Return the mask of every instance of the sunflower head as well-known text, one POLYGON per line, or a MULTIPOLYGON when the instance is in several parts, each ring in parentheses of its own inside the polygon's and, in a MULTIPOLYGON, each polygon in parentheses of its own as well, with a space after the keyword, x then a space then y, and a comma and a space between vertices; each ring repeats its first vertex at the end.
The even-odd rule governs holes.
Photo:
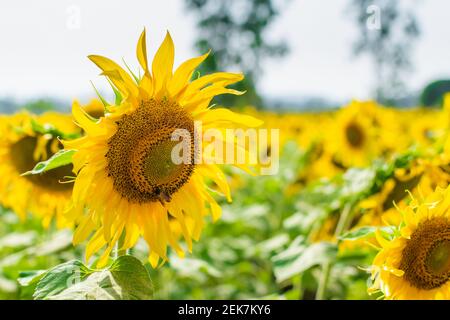
MULTIPOLYGON (((82 138, 64 143, 65 148, 77 150, 73 159, 74 171, 77 175, 74 187, 72 208, 68 217, 78 225, 74 237, 74 244, 90 238, 86 251, 87 260, 93 254, 103 248, 103 253, 99 260, 99 265, 105 264, 114 245, 121 238, 121 249, 131 248, 141 235, 149 246, 149 260, 153 266, 167 259, 167 250, 169 246, 181 256, 184 251, 178 242, 180 231, 190 251, 192 247, 192 239, 198 240, 204 224, 204 217, 210 214, 215 221, 220 215, 220 208, 208 190, 213 186, 230 200, 230 192, 225 176, 216 164, 195 161, 201 156, 205 156, 204 149, 212 143, 196 132, 196 123, 200 122, 203 130, 210 129, 223 130, 227 128, 259 126, 261 122, 250 116, 239 115, 227 109, 209 107, 211 100, 217 95, 226 93, 239 95, 243 93, 226 87, 244 78, 241 74, 220 72, 207 75, 191 80, 193 73, 209 53, 183 62, 173 73, 174 47, 169 32, 157 51, 151 64, 147 59, 145 29, 138 40, 137 58, 142 69, 141 76, 130 74, 108 58, 94 55, 88 56, 102 71, 113 86, 116 96, 115 104, 106 103, 104 116, 98 119, 89 116, 76 101, 73 105, 73 114, 78 124, 86 134, 82 138), (173 140, 173 133, 180 130, 184 133, 180 137, 188 141, 180 151, 178 141, 173 140), (180 163, 173 160, 174 150, 183 154, 184 161, 180 163), (200 140, 200 146, 193 142, 200 140)), ((248 170, 247 164, 236 164, 241 168, 248 170)))
POLYGON ((327 136, 331 150, 336 156, 337 160, 345 166, 359 166, 367 164, 370 159, 374 156, 376 150, 374 141, 376 129, 377 119, 374 115, 373 104, 369 102, 365 103, 354 101, 350 105, 339 111, 336 118, 334 128, 335 134, 327 136))
POLYGON ((377 239, 382 248, 373 262, 372 273, 375 284, 372 290, 381 290, 387 299, 450 299, 450 216, 449 212, 450 200, 450 188, 444 189, 437 188, 435 192, 421 201, 413 200, 410 205, 402 211, 403 219, 398 232, 388 241, 381 233, 377 233, 377 239))
POLYGON ((2 205, 12 208, 21 218, 25 218, 26 214, 30 212, 42 218, 44 226, 48 226, 55 215, 59 228, 68 225, 63 216, 65 208, 69 202, 72 185, 60 183, 67 177, 72 175, 72 165, 60 167, 37 175, 29 175, 23 176, 22 174, 33 169, 38 162, 45 161, 63 147, 58 139, 61 132, 69 134, 78 134, 79 130, 73 123, 70 116, 51 112, 36 116, 24 112, 9 116, 0 117, 0 173, 2 177, 0 184, 0 201, 2 205))
POLYGON ((178 142, 171 140, 171 134, 179 128, 187 129, 190 135, 194 137, 194 122, 192 117, 179 106, 166 100, 159 102, 153 100, 142 101, 140 106, 131 114, 117 121, 117 131, 108 141, 108 150, 106 154, 108 175, 112 178, 115 190, 130 202, 141 203, 159 201, 170 201, 172 195, 190 179, 194 169, 194 146, 192 140, 188 151, 192 160, 190 163, 175 164, 172 160, 172 150, 178 142), (126 161, 130 160, 130 165, 126 167, 126 161), (136 144, 129 143, 136 140, 136 144))

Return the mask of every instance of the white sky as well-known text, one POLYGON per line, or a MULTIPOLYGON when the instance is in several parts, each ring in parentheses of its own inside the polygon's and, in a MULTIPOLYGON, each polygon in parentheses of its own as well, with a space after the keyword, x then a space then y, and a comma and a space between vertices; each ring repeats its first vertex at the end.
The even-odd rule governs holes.
MULTIPOLYGON (((138 0, 123 1, 117 0, 39 0, 17 0, 0 2, 0 98, 8 97, 21 100, 45 96, 67 99, 94 96, 89 80, 93 80, 100 91, 107 90, 107 84, 99 75, 99 70, 85 57, 90 54, 100 54, 118 60, 124 57, 129 65, 136 66, 135 47, 140 32, 146 26, 149 55, 152 55, 162 40, 166 29, 170 30, 176 46, 176 64, 194 55, 195 22, 191 13, 184 12, 184 0, 168 0, 160 1, 138 0), (71 14, 80 9, 80 28, 71 28, 71 14)), ((350 46, 354 35, 353 22, 345 10, 350 0, 292 0, 283 14, 274 24, 269 36, 287 39, 291 48, 290 55, 281 60, 268 61, 263 64, 264 74, 260 82, 260 90, 267 97, 298 97, 314 95, 327 97, 331 99, 365 98, 369 96, 371 87, 371 68, 366 58, 355 60, 350 54, 350 46)), ((448 20, 450 2, 445 0, 422 0, 419 9, 422 37, 417 44, 414 57, 415 71, 410 79, 410 87, 418 89, 431 80, 441 77, 450 77, 450 27, 448 20)))

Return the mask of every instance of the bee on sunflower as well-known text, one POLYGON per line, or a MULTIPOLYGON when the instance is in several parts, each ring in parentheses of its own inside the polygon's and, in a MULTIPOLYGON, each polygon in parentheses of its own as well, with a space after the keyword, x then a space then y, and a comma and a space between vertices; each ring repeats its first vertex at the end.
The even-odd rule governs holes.
POLYGON ((408 207, 401 211, 402 221, 397 232, 392 235, 390 239, 386 239, 381 232, 375 233, 381 249, 375 258, 371 268, 374 285, 370 288, 369 292, 381 291, 386 299, 450 299, 450 216, 449 212, 450 202, 450 187, 443 189, 438 187, 433 193, 420 201, 413 199, 408 207))
POLYGON ((52 130, 75 134, 79 133, 79 129, 74 124, 70 116, 52 112, 48 112, 38 116, 32 115, 26 112, 10 115, 0 116, 0 177, 0 204, 11 209, 17 213, 23 220, 29 212, 41 217, 44 227, 48 227, 55 216, 57 227, 67 227, 67 222, 63 215, 63 213, 70 201, 72 185, 59 183, 67 176, 72 176, 72 166, 68 165, 36 175, 21 175, 32 169, 37 163, 48 159, 62 147, 57 135, 51 133, 52 130))
MULTIPOLYGON (((192 162, 177 164, 170 159, 175 142, 171 140, 171 133, 180 128, 196 137, 194 121, 201 121, 204 130, 211 128, 220 130, 238 127, 246 128, 260 126, 262 122, 250 116, 240 115, 223 108, 210 108, 210 102, 216 95, 225 94, 239 95, 243 93, 226 87, 243 79, 242 74, 219 72, 191 79, 195 70, 207 57, 209 53, 186 61, 173 72, 174 54, 174 45, 169 32, 157 51, 150 67, 147 57, 145 29, 139 39, 137 47, 137 58, 144 74, 137 77, 127 72, 110 59, 95 55, 89 56, 113 85, 117 95, 115 105, 108 105, 104 116, 97 120, 91 117, 75 102, 72 109, 74 118, 86 134, 82 138, 64 142, 64 148, 76 150, 73 160, 75 178, 71 209, 68 214, 69 219, 77 224, 73 242, 77 244, 89 238, 86 249, 86 261, 97 251, 104 250, 97 263, 99 267, 107 264, 109 256, 116 243, 121 251, 132 248, 141 235, 149 246, 149 261, 154 268, 168 259, 167 250, 169 246, 181 257, 185 252, 178 242, 176 229, 180 231, 190 252, 192 248, 192 240, 198 240, 204 225, 204 217, 211 214, 214 221, 221 216, 221 208, 210 193, 208 181, 212 181, 220 192, 231 202, 230 191, 225 175, 215 163, 198 163, 193 161, 202 150, 198 150, 192 143, 188 150, 192 162), (171 227, 175 223, 177 228, 171 227)), ((251 170, 246 164, 238 164, 240 168, 251 170)), ((204 148, 209 142, 204 140, 204 148)))

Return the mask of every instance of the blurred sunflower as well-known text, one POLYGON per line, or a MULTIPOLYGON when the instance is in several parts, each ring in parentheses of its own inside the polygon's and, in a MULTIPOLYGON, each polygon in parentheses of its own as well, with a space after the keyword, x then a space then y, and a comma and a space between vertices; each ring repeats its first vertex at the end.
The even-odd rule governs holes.
POLYGON ((45 128, 49 127, 69 133, 75 133, 79 131, 69 116, 52 112, 48 112, 38 116, 33 116, 28 113, 24 112, 13 115, 0 117, 0 177, 0 203, 16 212, 24 220, 28 211, 40 217, 44 226, 47 228, 55 215, 58 228, 67 226, 67 222, 63 217, 63 212, 70 200, 72 185, 59 183, 67 176, 72 176, 72 165, 62 167, 37 175, 22 176, 22 174, 32 169, 38 162, 47 160, 62 147, 56 135, 40 132, 35 127, 45 128))
MULTIPOLYGON (((214 221, 220 217, 221 209, 209 192, 207 186, 207 181, 212 181, 230 202, 230 192, 225 176, 216 164, 193 163, 201 150, 196 150, 193 140, 189 149, 191 163, 174 164, 171 158, 171 151, 177 142, 171 140, 172 131, 183 128, 194 138, 204 138, 195 136, 194 121, 202 121, 203 131, 209 128, 222 129, 230 127, 258 127, 262 122, 252 117, 236 114, 227 109, 210 109, 209 105, 214 96, 225 93, 238 95, 243 93, 225 87, 243 79, 242 74, 219 72, 190 80, 196 68, 207 58, 208 54, 185 61, 173 74, 174 46, 169 32, 155 55, 150 69, 148 62, 144 29, 137 44, 137 58, 144 71, 142 77, 127 73, 116 63, 104 57, 94 55, 88 56, 101 70, 114 86, 120 97, 113 106, 107 106, 106 115, 98 120, 93 119, 75 102, 73 106, 73 114, 78 124, 87 134, 82 138, 64 143, 65 148, 78 150, 73 159, 74 171, 77 175, 74 186, 72 209, 67 216, 78 224, 74 236, 74 244, 80 243, 92 234, 86 248, 86 260, 104 247, 97 266, 105 265, 112 250, 116 243, 121 242, 119 251, 133 247, 139 237, 143 236, 149 247, 149 260, 153 268, 167 259, 167 247, 171 246, 180 257, 184 252, 177 240, 175 229, 180 230, 189 250, 192 251, 192 239, 198 240, 204 224, 204 216, 211 214, 214 221)), ((249 170, 245 164, 238 167, 249 170)), ((204 141, 204 147, 209 143, 204 141)))
POLYGON ((333 151, 337 156, 338 161, 347 167, 354 166, 362 166, 367 164, 370 159, 374 156, 376 144, 374 125, 368 111, 373 111, 368 109, 373 105, 370 103, 363 103, 354 101, 349 105, 338 112, 336 119, 335 128, 332 134, 328 134, 329 144, 333 151))
POLYGON ((375 281, 370 291, 381 290, 387 299, 450 299, 450 188, 444 189, 439 188, 421 202, 414 200, 406 209, 402 211, 403 221, 400 227, 399 233, 390 240, 385 239, 381 233, 377 232, 377 239, 382 248, 373 261, 372 272, 372 277, 375 281))
POLYGON ((96 119, 98 119, 104 116, 105 108, 103 104, 100 100, 96 99, 92 99, 89 103, 83 106, 82 107, 85 112, 90 116, 96 119))
POLYGON ((412 129, 411 136, 413 140, 421 146, 427 146, 431 145, 434 141, 435 134, 434 132, 436 128, 436 123, 431 121, 425 117, 426 118, 422 117, 415 121, 412 129))
POLYGON ((414 171, 407 175, 400 173, 387 180, 379 192, 363 200, 359 204, 360 208, 366 211, 357 222, 356 227, 367 226, 367 225, 378 226, 386 224, 397 224, 401 221, 401 216, 395 207, 402 206, 408 198, 408 192, 414 192, 422 177, 422 172, 414 171))
POLYGON ((450 184, 450 169, 442 157, 437 156, 430 159, 422 158, 418 158, 411 163, 409 168, 399 168, 395 170, 393 177, 386 181, 380 191, 361 201, 359 205, 360 208, 367 211, 358 221, 357 226, 363 226, 370 225, 377 226, 386 224, 397 225, 401 220, 401 215, 395 207, 404 207, 408 205, 410 201, 408 194, 419 197, 423 194, 428 194, 433 192, 437 187, 444 188, 450 184))

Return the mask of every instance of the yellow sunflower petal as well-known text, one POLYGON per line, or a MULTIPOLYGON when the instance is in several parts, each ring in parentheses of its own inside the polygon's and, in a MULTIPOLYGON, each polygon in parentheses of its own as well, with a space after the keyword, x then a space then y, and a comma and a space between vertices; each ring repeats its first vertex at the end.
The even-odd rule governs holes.
POLYGON ((144 29, 140 36, 137 47, 137 58, 141 66, 144 70, 144 72, 148 72, 149 71, 148 66, 147 56, 146 39, 146 32, 145 27, 144 29))
POLYGON ((116 63, 113 61, 105 57, 97 55, 89 55, 88 58, 98 66, 102 70, 104 75, 108 77, 115 86, 124 94, 130 94, 135 96, 139 93, 136 85, 131 76, 116 63))
POLYGON ((262 125, 264 122, 251 116, 236 113, 228 109, 222 108, 216 108, 218 109, 207 110, 209 111, 199 115, 197 119, 201 120, 204 127, 208 127, 210 124, 212 128, 219 122, 227 122, 239 125, 246 127, 257 127, 262 125))
POLYGON ((88 134, 93 135, 100 134, 102 131, 100 127, 96 125, 96 124, 83 109, 79 103, 77 102, 79 101, 74 101, 72 105, 72 113, 74 118, 78 125, 84 129, 88 134))
POLYGON ((152 65, 152 72, 154 80, 154 92, 157 94, 165 89, 172 76, 173 67, 174 61, 174 45, 171 37, 168 31, 165 38, 163 42, 157 51, 153 60, 152 65))
POLYGON ((175 72, 173 77, 170 83, 169 90, 170 96, 175 96, 184 88, 188 85, 193 73, 198 66, 207 58, 211 51, 208 51, 207 53, 201 56, 187 60, 179 66, 175 72))
POLYGON ((188 87, 186 91, 183 95, 183 97, 188 97, 192 95, 197 93, 204 88, 210 85, 219 84, 220 87, 224 87, 231 84, 241 81, 245 77, 241 74, 232 73, 224 72, 215 73, 203 76, 191 82, 188 87))

